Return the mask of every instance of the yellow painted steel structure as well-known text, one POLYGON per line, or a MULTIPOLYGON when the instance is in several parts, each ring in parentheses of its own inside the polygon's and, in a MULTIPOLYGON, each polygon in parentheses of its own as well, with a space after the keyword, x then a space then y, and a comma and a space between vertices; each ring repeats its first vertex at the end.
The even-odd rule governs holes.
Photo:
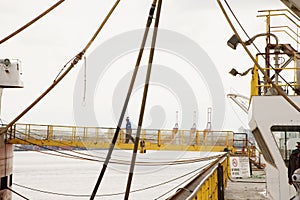
MULTIPOLYGON (((11 144, 15 144, 47 146, 67 147, 90 148, 109 148, 115 129, 113 128, 88 127, 70 126, 45 125, 31 124, 15 124, 9 131, 7 137, 7 142, 11 144)), ((160 130, 146 129, 142 131, 141 140, 145 142, 145 150, 156 150, 199 151, 224 151, 225 149, 232 150, 233 148, 233 131, 206 131, 184 130, 160 130)), ((130 141, 129 143, 125 143, 125 130, 121 130, 116 144, 116 148, 123 149, 132 149, 134 144, 130 141)), ((134 137, 135 130, 132 131, 134 137)))
MULTIPOLYGON (((217 167, 215 167, 209 176, 207 176, 205 180, 202 182, 201 186, 198 191, 196 195, 193 199, 194 200, 218 200, 218 176, 217 167)), ((225 159, 220 163, 223 168, 223 183, 225 189, 227 186, 228 178, 230 174, 230 168, 229 161, 229 157, 225 157, 227 158, 225 159)))
MULTIPOLYGON (((34 124, 15 124, 9 131, 7 137, 7 142, 11 144, 50 146, 55 146, 68 149, 69 147, 88 148, 109 148, 111 140, 114 134, 115 128, 86 127, 72 126, 41 125, 34 124)), ((145 150, 165 150, 188 151, 224 151, 225 149, 234 151, 233 146, 234 139, 232 131, 206 131, 184 130, 142 130, 141 140, 145 142, 145 150)), ((230 173, 229 164, 229 160, 227 156, 218 159, 204 171, 208 173, 207 174, 199 185, 195 195, 194 200, 217 200, 219 188, 218 185, 218 165, 223 166, 223 185, 225 190, 227 185, 228 177, 230 173)), ((121 130, 121 131, 116 144, 116 148, 123 149, 133 149, 133 143, 125 143, 125 130, 121 130)))
MULTIPOLYGON (((254 73, 252 74, 251 87, 251 97, 254 96, 266 95, 267 94, 263 94, 263 89, 268 89, 272 87, 272 85, 267 83, 259 82, 259 74, 257 68, 257 66, 254 66, 254 73)), ((300 88, 300 84, 297 84, 297 81, 295 77, 294 80, 292 83, 278 83, 277 85, 284 91, 288 94, 291 95, 297 95, 295 91, 288 91, 288 87, 291 86, 294 88, 300 88)), ((298 70, 299 72, 300 68, 298 67, 288 67, 284 68, 280 68, 280 70, 283 73, 289 74, 291 76, 296 77, 295 75, 298 70)), ((269 68, 263 68, 263 70, 273 70, 275 69, 269 68)))
POLYGON ((200 172, 197 176, 193 178, 185 185, 177 190, 176 193, 169 197, 168 200, 179 200, 183 199, 204 200, 215 200, 224 199, 224 191, 227 186, 227 183, 230 171, 229 164, 229 159, 228 154, 223 154, 211 163, 200 172))
MULTIPOLYGON (((293 58, 294 65, 289 65, 289 61, 283 61, 287 63, 285 66, 285 63, 281 63, 282 67, 277 68, 276 67, 268 67, 262 69, 266 72, 268 72, 273 81, 278 74, 281 74, 290 81, 286 83, 282 80, 280 78, 277 84, 275 80, 276 85, 280 87, 287 95, 298 95, 295 90, 291 91, 288 90, 289 86, 299 90, 300 86, 299 76, 300 72, 300 67, 296 65, 299 58, 298 48, 300 44, 299 23, 299 18, 294 15, 291 11, 284 9, 280 9, 278 10, 266 10, 258 11, 263 14, 261 14, 256 17, 260 17, 265 18, 266 24, 266 33, 280 33, 284 34, 286 38, 290 40, 297 48, 295 49, 288 43, 278 45, 282 48, 282 53, 278 53, 281 59, 287 59, 287 57, 293 58), (280 21, 273 20, 273 18, 278 18, 276 17, 280 17, 289 22, 289 26, 286 25, 276 24, 280 21), (272 25, 271 22, 278 22, 274 25, 272 25), (286 58, 282 57, 286 54, 286 58)), ((254 96, 269 95, 265 92, 273 86, 264 80, 264 76, 261 72, 258 71, 258 66, 254 65, 252 73, 251 86, 251 92, 250 97, 254 96), (263 78, 261 81, 260 77, 263 78)), ((266 56, 272 56, 276 55, 275 50, 273 53, 265 54, 260 53, 256 55, 256 59, 257 63, 261 62, 265 63, 266 56)), ((270 35, 266 40, 270 42, 270 35)))
MULTIPOLYGON (((258 69, 256 65, 254 65, 252 73, 251 85, 250 98, 251 100, 252 96, 258 96, 259 94, 259 86, 258 88, 259 82, 259 74, 258 69)), ((258 63, 258 56, 256 56, 256 60, 258 63)))

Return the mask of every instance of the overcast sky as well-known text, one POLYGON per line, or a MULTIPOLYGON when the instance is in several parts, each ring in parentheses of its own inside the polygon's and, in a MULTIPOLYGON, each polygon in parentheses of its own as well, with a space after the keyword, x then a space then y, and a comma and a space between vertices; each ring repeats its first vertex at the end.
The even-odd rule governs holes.
MULTIPOLYGON (((65 2, 45 17, 21 33, 0 46, 0 58, 15 58, 21 60, 23 73, 22 77, 25 87, 21 89, 4 89, 2 101, 2 118, 8 123, 27 106, 42 92, 49 86, 65 63, 82 50, 112 5, 114 1, 80 0, 72 0, 65 2)), ((227 72, 233 67, 241 71, 254 66, 241 47, 234 51, 227 46, 226 42, 233 33, 220 10, 216 1, 208 0, 165 0, 163 4, 160 23, 160 28, 171 30, 184 35, 199 45, 207 54, 213 62, 217 69, 223 85, 225 94, 235 91, 249 97, 250 76, 244 77, 232 77, 227 72)), ((78 76, 84 76, 78 73, 82 67, 82 61, 71 72, 52 92, 24 117, 19 121, 26 123, 36 123, 70 125, 74 124, 73 100, 74 86, 78 76)), ((152 0, 123 0, 111 18, 87 53, 87 61, 90 54, 100 45, 114 36, 136 29, 144 28, 152 0)), ((1 8, 0 17, 0 37, 3 38, 51 6, 55 2, 48 0, 39 1, 27 0, 22 1, 10 0, 2 0, 0 4, 1 8)), ((265 31, 264 19, 256 18, 257 10, 284 8, 283 4, 278 0, 227 0, 250 36, 265 31)), ((105 89, 114 90, 109 82, 103 79, 105 84, 98 87, 99 94, 94 94, 96 103, 101 98, 104 102, 94 106, 99 126, 115 126, 116 118, 112 113, 110 102, 113 97, 104 95, 105 89)), ((224 129, 236 130, 241 126, 247 126, 247 116, 233 103, 229 99, 225 99, 226 103, 224 129)), ((206 113, 207 107, 212 106, 210 91, 204 88, 202 94, 200 89, 194 93, 201 104, 197 109, 198 115, 197 123, 199 129, 204 129, 206 125, 206 113)), ((139 106, 139 99, 142 90, 137 90, 127 113, 131 116, 134 123, 138 120, 139 106)), ((185 109, 170 101, 169 105, 175 104, 166 110, 166 116, 169 121, 163 123, 163 128, 171 128, 175 122, 175 110, 185 109)), ((159 99, 169 98, 167 93, 158 87, 157 91, 162 90, 160 95, 153 96, 149 101, 150 107, 160 103, 159 99)), ((135 60, 136 52, 124 59, 125 65, 131 65, 127 72, 134 66, 135 60)), ((177 73, 184 73, 183 77, 193 85, 194 76, 192 71, 182 71, 177 73)), ((151 124, 151 119, 148 107, 145 118, 145 125, 151 124)), ((199 80, 199 87, 205 87, 205 81, 199 80)), ((161 106, 167 105, 165 101, 161 101, 161 106)), ((265 42, 261 38, 261 43, 265 42)), ((118 62, 122 62, 121 58, 118 62)))

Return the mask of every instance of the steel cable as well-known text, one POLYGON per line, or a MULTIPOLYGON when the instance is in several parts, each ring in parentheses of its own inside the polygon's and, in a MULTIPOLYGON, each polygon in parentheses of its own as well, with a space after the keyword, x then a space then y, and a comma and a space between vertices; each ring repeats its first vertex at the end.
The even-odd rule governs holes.
POLYGON ((58 6, 63 2, 65 1, 63 0, 61 0, 59 1, 48 9, 38 16, 20 28, 6 37, 1 40, 0 43, 1 44, 5 42, 9 39, 13 37, 30 26, 31 25, 43 17, 54 9, 58 6))
POLYGON ((24 199, 29 200, 29 198, 28 198, 23 195, 8 187, 5 189, 7 189, 16 194, 24 199))
MULTIPOLYGON (((138 189, 132 190, 131 193, 141 192, 147 190, 155 188, 169 183, 173 182, 190 175, 192 174, 194 175, 190 176, 187 180, 190 180, 191 177, 198 175, 198 171, 206 170, 202 168, 206 168, 209 164, 207 164, 205 165, 200 167, 196 169, 184 174, 168 180, 163 182, 146 187, 138 189), (196 173, 197 174, 194 174, 192 173, 196 173)), ((30 190, 38 192, 43 193, 54 195, 62 196, 77 197, 88 197, 91 195, 83 194, 79 194, 61 193, 43 190, 31 187, 26 186, 16 183, 14 183, 14 185, 30 190)), ((116 196, 126 194, 123 192, 116 192, 118 193, 114 193, 106 194, 96 195, 96 197, 101 197, 116 196)), ((182 184, 180 184, 175 187, 175 188, 180 185, 182 184)), ((183 183, 186 182, 185 180, 183 183)), ((172 190, 174 189, 173 187, 172 190)))
MULTIPOLYGON (((151 46, 148 64, 145 82, 144 87, 143 96, 140 111, 139 118, 138 127, 134 143, 134 147, 132 157, 130 168, 130 170, 128 176, 124 200, 127 200, 129 197, 132 180, 133 176, 136 159, 137 152, 138 148, 141 130, 143 122, 144 113, 146 104, 149 85, 150 78, 151 74, 153 60, 154 56, 156 40, 157 36, 159 22, 161 9, 162 1, 163 0, 158 0, 158 7, 156 12, 155 23, 152 38, 151 46)), ((156 0, 152 5, 152 10, 153 10, 152 14, 150 10, 150 15, 153 14, 153 16, 156 5, 156 0)))
MULTIPOLYGON (((90 200, 93 200, 101 183, 112 154, 116 142, 121 128, 122 123, 124 119, 125 113, 127 109, 128 105, 131 95, 136 78, 139 68, 140 64, 143 54, 148 35, 150 26, 151 26, 153 16, 154 8, 151 7, 145 29, 142 41, 138 55, 136 63, 131 79, 130 83, 125 100, 123 106, 119 119, 117 127, 115 132, 108 152, 100 173, 90 198, 90 200)), ((153 0, 153 4, 151 5, 156 5, 157 0, 153 0)))
MULTIPOLYGON (((172 188, 158 197, 153 200, 157 200, 162 197, 166 195, 172 191, 185 183, 189 181, 193 178, 199 175, 197 174, 199 173, 197 173, 193 175, 176 186, 172 188)), ((205 168, 200 171, 203 171, 207 169, 207 165, 208 166, 211 164, 207 164, 202 167, 205 168)))
POLYGON ((83 56, 90 46, 95 39, 106 23, 117 6, 120 1, 121 0, 117 0, 97 30, 84 48, 80 53, 78 53, 72 61, 68 68, 66 69, 64 73, 63 73, 58 77, 55 80, 40 96, 25 109, 14 119, 4 128, 0 131, 0 135, 1 135, 7 132, 7 130, 11 127, 21 118, 30 110, 41 100, 61 81, 82 58, 83 56))

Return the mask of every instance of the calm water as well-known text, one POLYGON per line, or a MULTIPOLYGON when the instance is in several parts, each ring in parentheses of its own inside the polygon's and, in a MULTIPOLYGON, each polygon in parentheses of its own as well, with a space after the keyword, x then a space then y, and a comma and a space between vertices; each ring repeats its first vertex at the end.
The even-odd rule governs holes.
MULTIPOLYGON (((41 190, 64 194, 87 195, 86 197, 81 197, 54 195, 33 191, 14 185, 13 189, 28 198, 34 200, 44 200, 89 199, 89 196, 92 192, 102 166, 102 162, 89 161, 85 160, 54 156, 32 151, 14 152, 14 183, 41 190)), ((186 159, 193 159, 213 155, 217 153, 193 152, 157 151, 147 151, 147 154, 137 154, 137 161, 143 164, 135 166, 135 172, 132 184, 131 191, 146 188, 170 180, 206 165, 209 161, 175 165, 164 165, 163 162, 186 159), (146 166, 153 162, 155 162, 155 166, 146 166)), ((123 199, 125 195, 112 195, 116 193, 121 193, 125 191, 129 168, 129 164, 119 164, 131 161, 131 151, 117 150, 113 152, 112 160, 107 169, 97 194, 101 195, 105 194, 114 196, 102 196, 94 199, 123 199)), ((192 174, 167 184, 149 189, 136 192, 130 194, 130 199, 155 199, 163 194, 191 177, 192 174)), ((81 157, 88 157, 82 154, 88 154, 95 156, 102 161, 106 154, 106 150, 79 151, 81 154, 75 154, 81 157)), ((165 199, 174 193, 177 189, 173 189, 172 192, 158 199, 165 199)), ((73 154, 75 152, 64 151, 62 153, 73 154)), ((13 199, 23 199, 15 195, 13 195, 13 199)), ((46 153, 53 153, 46 150, 46 153)))

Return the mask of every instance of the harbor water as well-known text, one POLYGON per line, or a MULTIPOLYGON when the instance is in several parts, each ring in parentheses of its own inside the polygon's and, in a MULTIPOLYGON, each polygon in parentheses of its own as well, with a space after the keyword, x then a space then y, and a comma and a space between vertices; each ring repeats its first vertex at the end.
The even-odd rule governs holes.
MULTIPOLYGON (((58 152, 46 151, 14 151, 14 159, 13 190, 32 200, 47 200, 88 199, 94 187, 106 156, 106 150, 86 150, 77 152, 69 151, 62 151, 58 152), (76 155, 70 159, 70 155, 76 155)), ((211 152, 195 152, 173 151, 148 151, 144 154, 138 153, 131 190, 130 199, 165 199, 175 193, 178 188, 182 187, 205 166, 213 160, 200 161, 199 158, 203 158, 218 154, 211 152)), ((127 181, 132 152, 127 150, 117 150, 113 152, 110 165, 109 164, 95 199, 123 199, 127 181)), ((23 198, 13 193, 14 200, 23 198)))

